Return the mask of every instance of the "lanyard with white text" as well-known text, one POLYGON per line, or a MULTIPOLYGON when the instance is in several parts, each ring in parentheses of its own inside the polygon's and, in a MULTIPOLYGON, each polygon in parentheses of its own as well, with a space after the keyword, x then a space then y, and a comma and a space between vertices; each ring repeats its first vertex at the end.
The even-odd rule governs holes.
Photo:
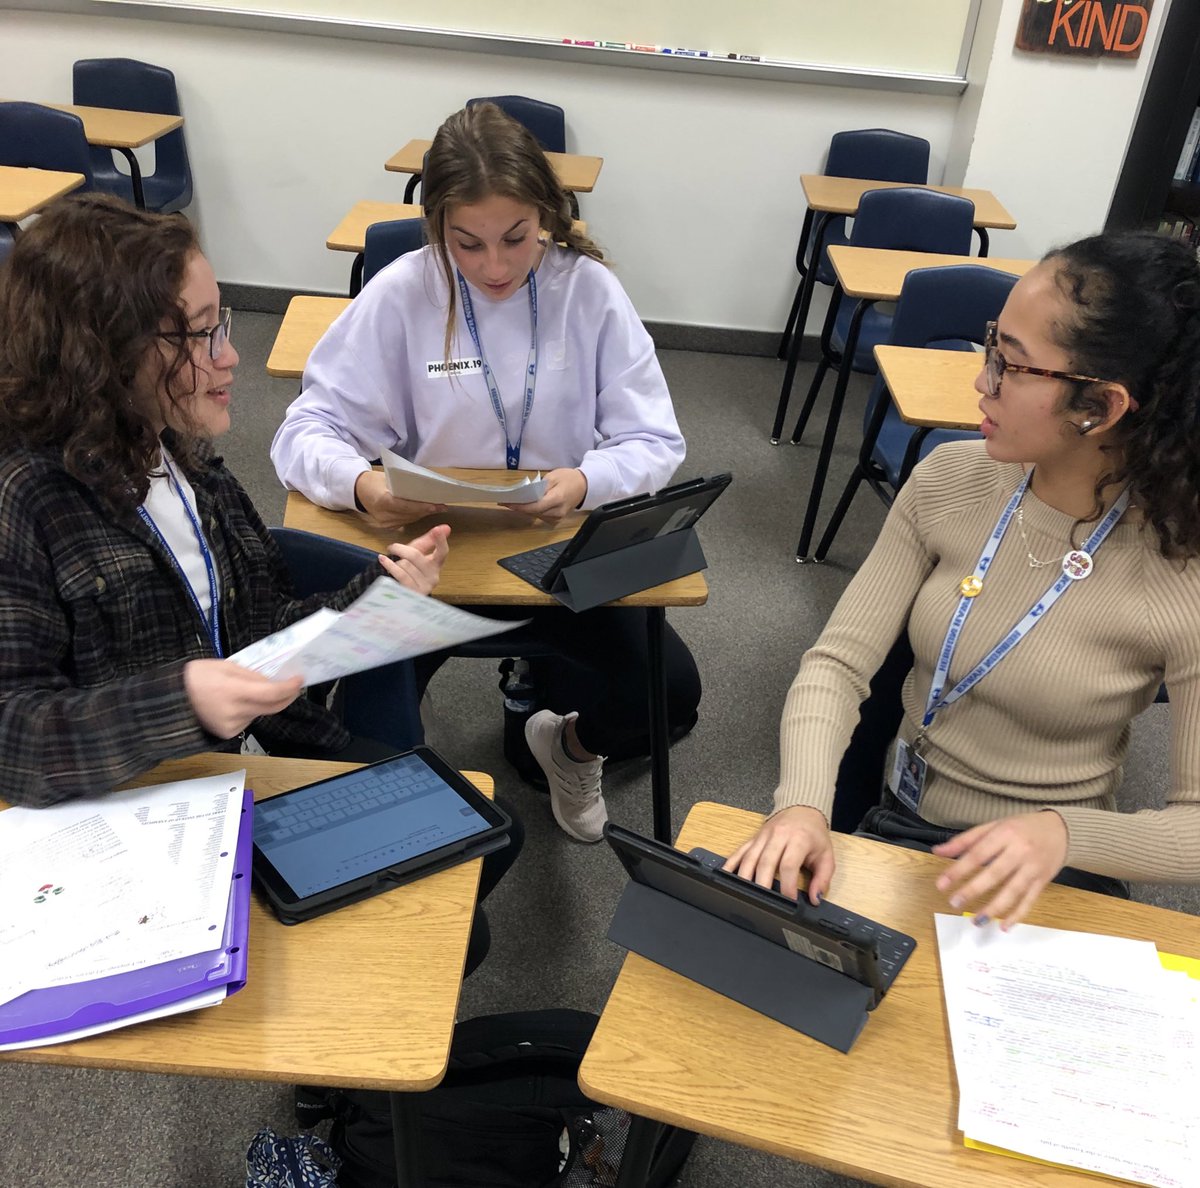
POLYGON ((508 469, 517 469, 519 465, 523 433, 533 405, 537 370, 537 298, 535 273, 531 270, 528 276, 529 301, 531 314, 531 345, 526 371, 526 381, 521 426, 515 445, 509 437, 506 416, 499 390, 485 356, 478 332, 470 293, 461 272, 456 273, 466 322, 479 357, 494 413, 504 433, 506 450, 506 465, 508 469))
POLYGON ((972 688, 1024 639, 1037 623, 1071 585, 1091 571, 1090 555, 1095 553, 1124 513, 1131 501, 1128 489, 1123 491, 1107 514, 1079 550, 1069 551, 1064 561, 1064 572, 983 660, 961 679, 948 694, 942 695, 955 650, 970 608, 982 588, 982 580, 990 565, 1029 483, 1031 475, 1026 475, 1001 515, 981 554, 973 575, 962 582, 963 594, 950 624, 935 668, 922 725, 922 733, 927 729, 937 712, 955 702, 972 688), (1083 572, 1068 568, 1066 560, 1081 554, 1089 560, 1083 572))
POLYGON ((207 617, 203 611, 196 593, 170 545, 143 505, 138 507, 138 513, 154 534, 170 558, 180 576, 198 615, 205 624, 215 655, 223 659, 219 628, 219 592, 212 557, 195 514, 176 479, 171 465, 164 456, 164 461, 169 483, 179 496, 197 539, 206 570, 210 594, 210 611, 207 617))

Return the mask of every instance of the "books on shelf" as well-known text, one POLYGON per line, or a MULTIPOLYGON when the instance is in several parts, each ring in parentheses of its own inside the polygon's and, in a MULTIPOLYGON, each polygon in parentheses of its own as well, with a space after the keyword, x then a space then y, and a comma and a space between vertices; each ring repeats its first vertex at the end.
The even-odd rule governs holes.
POLYGON ((14 808, 0 813, 0 949, 6 957, 0 972, 0 1051, 58 1043, 218 1003, 245 985, 251 877, 253 798, 242 772, 119 792, 41 809, 14 808))
POLYGON ((1197 171, 1200 167, 1200 106, 1193 113, 1174 174, 1174 181, 1187 181, 1196 180, 1197 171))

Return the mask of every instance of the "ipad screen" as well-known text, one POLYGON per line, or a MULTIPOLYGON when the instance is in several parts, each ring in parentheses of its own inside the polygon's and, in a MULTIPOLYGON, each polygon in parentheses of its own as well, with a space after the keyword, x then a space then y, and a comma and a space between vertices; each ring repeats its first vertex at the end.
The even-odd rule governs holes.
POLYGON ((299 900, 423 855, 450 844, 486 832, 493 825, 417 754, 409 754, 260 802, 255 807, 254 842, 299 900))

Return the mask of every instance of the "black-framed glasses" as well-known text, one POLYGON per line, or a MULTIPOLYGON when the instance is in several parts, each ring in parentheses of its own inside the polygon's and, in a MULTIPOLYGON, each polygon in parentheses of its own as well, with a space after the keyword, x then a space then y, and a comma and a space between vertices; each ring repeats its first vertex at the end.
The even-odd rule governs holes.
POLYGON ((230 334, 232 312, 230 307, 221 307, 218 312, 219 321, 214 327, 181 333, 173 331, 159 333, 160 337, 175 340, 182 337, 193 340, 207 339, 209 357, 214 361, 219 358, 228 342, 230 334))
POLYGON ((991 321, 986 324, 984 340, 985 372, 985 380, 988 393, 993 396, 998 395, 1004 374, 1008 371, 1044 377, 1084 383, 1103 383, 1110 382, 1097 377, 1030 366, 1013 364, 1000 352, 997 341, 998 333, 996 321, 991 321))

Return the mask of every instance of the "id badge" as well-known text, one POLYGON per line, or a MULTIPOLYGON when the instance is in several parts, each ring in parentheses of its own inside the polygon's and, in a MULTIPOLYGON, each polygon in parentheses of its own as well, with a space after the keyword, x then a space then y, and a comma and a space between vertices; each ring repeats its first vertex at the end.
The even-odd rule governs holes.
POLYGON ((918 812, 921 797, 926 777, 927 763, 909 744, 897 737, 889 787, 893 794, 907 807, 914 812, 918 812))

